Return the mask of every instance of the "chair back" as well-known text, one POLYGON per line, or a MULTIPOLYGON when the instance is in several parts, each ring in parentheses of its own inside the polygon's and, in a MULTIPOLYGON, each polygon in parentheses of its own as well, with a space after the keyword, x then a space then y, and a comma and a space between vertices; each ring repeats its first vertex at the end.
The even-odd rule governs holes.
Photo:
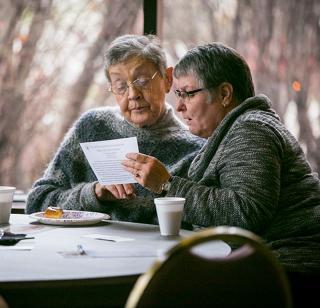
POLYGON ((0 296, 0 308, 9 308, 8 304, 7 303, 1 295, 0 296))
POLYGON ((267 307, 292 307, 291 296, 288 282, 283 268, 270 250, 265 246, 260 238, 251 232, 237 227, 228 227, 222 226, 204 230, 184 239, 167 252, 164 258, 156 261, 146 273, 139 277, 126 303, 126 308, 147 307, 267 307), (227 257, 219 258, 200 254, 196 251, 202 244, 222 239, 232 247, 236 247, 227 257))

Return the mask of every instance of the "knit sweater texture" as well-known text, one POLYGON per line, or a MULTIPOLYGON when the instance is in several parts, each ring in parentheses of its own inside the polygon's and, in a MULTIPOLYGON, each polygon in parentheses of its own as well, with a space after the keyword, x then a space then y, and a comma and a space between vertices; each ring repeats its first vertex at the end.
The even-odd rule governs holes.
POLYGON ((130 137, 137 136, 139 152, 158 158, 166 167, 171 174, 183 177, 187 177, 187 172, 192 160, 206 141, 189 133, 188 129, 174 114, 172 107, 166 104, 166 111, 163 117, 153 126, 146 128, 137 128, 123 118, 118 107, 106 107, 93 109, 82 115, 69 131, 46 170, 42 178, 35 182, 27 198, 26 212, 31 213, 45 210, 49 206, 58 206, 64 209, 83 210, 109 213, 113 219, 151 223, 156 223, 156 214, 153 199, 155 195, 138 184, 134 184, 138 197, 132 200, 120 200, 105 202, 101 202, 95 197, 94 188, 97 179, 89 165, 80 146, 80 143, 130 137))
POLYGON ((222 225, 235 226, 250 230, 261 236, 289 271, 320 273, 320 185, 318 175, 312 171, 299 144, 281 122, 276 114, 271 108, 271 103, 265 95, 258 95, 243 102, 229 113, 223 120, 192 163, 189 170, 189 180, 174 176, 168 194, 172 196, 182 196, 186 198, 184 221, 205 227, 222 225))

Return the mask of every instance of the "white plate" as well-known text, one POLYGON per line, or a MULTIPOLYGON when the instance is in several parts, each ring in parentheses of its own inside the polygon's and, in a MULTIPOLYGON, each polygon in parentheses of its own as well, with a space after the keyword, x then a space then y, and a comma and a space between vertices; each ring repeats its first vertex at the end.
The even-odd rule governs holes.
POLYGON ((64 210, 64 215, 60 218, 50 218, 44 217, 44 212, 40 212, 34 213, 29 215, 29 217, 35 219, 39 222, 44 224, 57 225, 86 225, 95 224, 101 221, 102 220, 110 219, 110 216, 107 214, 95 212, 83 211, 68 210, 64 210))

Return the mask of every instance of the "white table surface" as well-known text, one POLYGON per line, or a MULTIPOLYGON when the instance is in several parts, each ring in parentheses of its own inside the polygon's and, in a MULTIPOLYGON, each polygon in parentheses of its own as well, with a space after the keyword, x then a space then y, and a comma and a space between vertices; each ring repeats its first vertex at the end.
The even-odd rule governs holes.
MULTIPOLYGON (((145 272, 152 263, 167 249, 184 237, 191 235, 193 231, 181 230, 180 237, 170 238, 160 236, 159 227, 155 225, 110 221, 104 221, 98 224, 89 226, 58 226, 46 225, 36 222, 27 215, 19 214, 11 214, 9 225, 0 227, 15 233, 26 233, 36 239, 20 241, 16 246, 32 246, 32 250, 9 250, 0 245, 0 284, 8 282, 16 282, 62 280, 115 277, 138 275, 145 272), (65 258, 58 252, 71 252, 76 250, 78 244, 91 251, 98 252, 101 257, 76 256, 65 258), (116 242, 111 242, 84 237, 91 234, 100 234, 123 237, 133 239, 132 241, 116 242)), ((217 241, 206 250, 211 250, 215 256, 220 257, 228 255, 230 251, 230 247, 225 242, 217 241)))

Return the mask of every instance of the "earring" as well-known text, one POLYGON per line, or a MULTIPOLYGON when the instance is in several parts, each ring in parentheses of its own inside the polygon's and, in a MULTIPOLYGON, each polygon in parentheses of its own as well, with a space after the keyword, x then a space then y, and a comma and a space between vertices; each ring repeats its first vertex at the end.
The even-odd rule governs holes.
POLYGON ((225 109, 227 107, 227 103, 225 102, 223 102, 222 105, 225 109))

